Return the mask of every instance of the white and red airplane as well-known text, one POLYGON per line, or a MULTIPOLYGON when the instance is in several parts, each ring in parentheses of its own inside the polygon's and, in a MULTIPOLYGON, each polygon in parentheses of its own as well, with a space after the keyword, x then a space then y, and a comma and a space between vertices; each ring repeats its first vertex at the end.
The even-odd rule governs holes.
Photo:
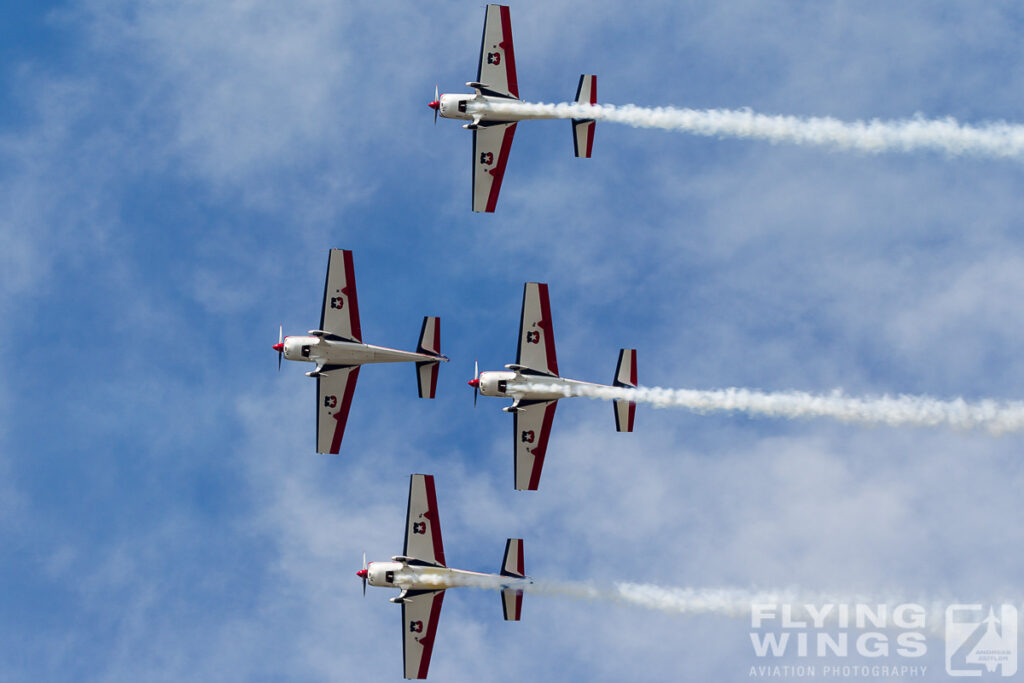
POLYGON ((360 365, 374 363, 415 362, 420 398, 431 398, 435 396, 439 363, 450 359, 440 353, 440 317, 424 316, 418 347, 414 353, 363 343, 351 251, 332 248, 330 252, 319 328, 308 332, 308 336, 283 336, 283 327, 279 332, 279 342, 272 346, 279 356, 279 370, 282 359, 315 363, 316 367, 305 375, 317 378, 317 453, 338 454, 359 372, 360 365))
MULTIPOLYGON (((509 10, 507 6, 489 4, 486 10, 477 79, 465 84, 475 89, 475 94, 438 94, 435 87, 435 99, 428 104, 435 112, 435 124, 437 116, 470 121, 462 127, 473 130, 473 179, 472 204, 474 212, 491 212, 495 209, 517 122, 521 120, 555 118, 542 115, 499 115, 488 112, 479 106, 489 102, 499 103, 519 100, 519 94, 509 10)), ((575 157, 591 157, 596 123, 593 119, 572 119, 575 157)), ((576 103, 596 104, 596 75, 581 75, 575 98, 576 103)))
MULTIPOLYGON (((547 284, 526 282, 524 290, 516 363, 505 365, 506 370, 480 372, 476 368, 474 378, 467 383, 474 388, 474 405, 477 391, 483 395, 514 398, 513 404, 502 409, 514 414, 515 485, 516 490, 537 490, 557 402, 569 394, 573 386, 607 386, 560 377, 558 372, 547 284)), ((621 349, 614 378, 614 387, 637 387, 636 349, 621 349)), ((617 432, 633 432, 635 413, 635 401, 615 400, 613 405, 617 432)))
POLYGON ((410 479, 405 542, 403 555, 392 557, 391 561, 366 563, 357 574, 363 581, 364 596, 367 585, 401 589, 401 593, 389 601, 402 605, 402 624, 404 677, 408 679, 426 679, 445 590, 460 586, 490 587, 501 590, 504 618, 508 621, 520 621, 524 585, 532 582, 524 574, 523 544, 521 539, 507 539, 501 574, 488 574, 448 568, 445 563, 433 475, 413 474, 410 479))

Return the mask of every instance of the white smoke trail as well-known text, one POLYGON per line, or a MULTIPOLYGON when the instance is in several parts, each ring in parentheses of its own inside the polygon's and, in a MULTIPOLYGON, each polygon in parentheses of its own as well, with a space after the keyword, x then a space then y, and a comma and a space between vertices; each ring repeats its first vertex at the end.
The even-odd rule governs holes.
POLYGON ((935 637, 944 637, 945 608, 957 600, 910 600, 895 595, 881 596, 800 591, 796 589, 752 590, 736 588, 683 588, 624 582, 602 585, 578 581, 518 580, 492 575, 461 575, 454 577, 418 577, 421 583, 434 584, 439 588, 466 587, 488 590, 499 590, 505 587, 519 588, 528 593, 610 603, 683 615, 713 615, 751 621, 756 612, 770 627, 785 618, 789 623, 803 622, 812 627, 837 626, 841 628, 914 628, 935 637))
MULTIPOLYGON (((619 399, 651 404, 658 408, 679 407, 699 413, 722 412, 742 412, 752 415, 793 419, 797 418, 830 417, 844 422, 891 425, 930 426, 943 425, 958 429, 984 428, 995 435, 1024 430, 1024 401, 1001 402, 988 399, 969 403, 960 398, 946 401, 926 396, 901 395, 897 396, 861 397, 847 396, 838 390, 826 395, 817 395, 799 391, 765 392, 740 388, 713 390, 650 388, 624 388, 598 385, 574 384, 560 387, 565 396, 579 396, 607 400, 619 399)), ((524 384, 523 391, 552 392, 551 384, 524 384)))
POLYGON ((961 123, 952 117, 930 120, 919 115, 909 119, 884 121, 878 120, 845 122, 831 117, 805 117, 759 114, 747 109, 733 110, 717 109, 705 110, 665 107, 648 108, 631 105, 596 105, 569 103, 552 104, 511 101, 474 103, 471 99, 468 114, 486 112, 491 114, 532 118, 594 119, 641 127, 687 132, 695 135, 759 139, 771 142, 821 146, 870 153, 925 150, 938 151, 950 156, 969 155, 1024 160, 1024 126, 1000 121, 973 126, 961 123))

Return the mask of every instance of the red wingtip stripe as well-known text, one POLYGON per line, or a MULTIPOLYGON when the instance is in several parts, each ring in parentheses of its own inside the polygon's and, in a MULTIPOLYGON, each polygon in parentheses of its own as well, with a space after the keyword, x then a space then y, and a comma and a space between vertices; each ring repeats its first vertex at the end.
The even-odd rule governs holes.
POLYGON ((358 375, 360 367, 356 367, 350 371, 347 380, 344 394, 341 405, 336 413, 332 416, 337 422, 330 450, 330 454, 338 454, 344 433, 358 375))
POLYGON ((541 321, 539 324, 545 332, 544 336, 546 353, 548 364, 548 371, 555 376, 559 376, 555 347, 551 317, 548 287, 546 283, 538 283, 538 290, 540 302, 541 316, 541 321))
POLYGON ((427 516, 431 523, 430 527, 434 552, 434 558, 437 563, 443 566, 446 566, 439 520, 435 488, 433 475, 425 475, 424 478, 428 509, 427 516))
POLYGON ((494 212, 498 198, 515 130, 517 124, 514 123, 507 126, 505 129, 497 163, 493 169, 486 172, 492 175, 493 179, 485 209, 485 212, 494 212))
POLYGON ((433 598, 427 629, 427 633, 423 637, 419 639, 419 643, 423 646, 423 650, 420 661, 420 665, 417 678, 426 680, 428 671, 443 599, 444 595, 444 590, 437 592, 433 598))
POLYGON ((506 75, 509 93, 518 99, 519 95, 517 80, 509 7, 507 6, 501 6, 500 11, 502 27, 502 42, 500 46, 504 51, 505 55, 506 75))
POLYGON ((529 451, 534 455, 534 461, 528 486, 528 490, 537 490, 538 488, 548 441, 555 411, 557 405, 557 401, 552 401, 546 408, 537 445, 529 451))
POLYGON ((357 294, 354 273, 354 268, 352 255, 352 251, 348 250, 343 250, 344 257, 345 277, 345 287, 344 292, 348 298, 350 321, 350 325, 353 339, 358 342, 361 342, 361 332, 358 308, 357 294))

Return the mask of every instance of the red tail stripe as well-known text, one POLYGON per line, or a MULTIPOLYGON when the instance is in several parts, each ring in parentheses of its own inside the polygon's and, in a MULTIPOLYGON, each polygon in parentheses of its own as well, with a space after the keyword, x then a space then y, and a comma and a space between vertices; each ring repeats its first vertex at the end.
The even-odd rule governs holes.
POLYGON ((430 367, 431 376, 429 394, 428 398, 434 398, 436 394, 436 388, 438 376, 438 370, 439 368, 438 363, 433 363, 431 369, 430 367))

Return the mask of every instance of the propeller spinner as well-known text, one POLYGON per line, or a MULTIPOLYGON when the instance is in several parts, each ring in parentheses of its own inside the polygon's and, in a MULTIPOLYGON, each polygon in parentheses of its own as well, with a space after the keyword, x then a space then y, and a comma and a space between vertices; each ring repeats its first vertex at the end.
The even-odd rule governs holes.
POLYGON ((356 573, 362 580, 362 585, 363 595, 366 596, 366 591, 368 571, 367 566, 368 568, 365 551, 363 554, 363 569, 356 573))
POLYGON ((440 106, 439 97, 438 87, 435 83, 435 91, 434 100, 427 105, 434 110, 434 123, 436 127, 436 125, 440 106))

